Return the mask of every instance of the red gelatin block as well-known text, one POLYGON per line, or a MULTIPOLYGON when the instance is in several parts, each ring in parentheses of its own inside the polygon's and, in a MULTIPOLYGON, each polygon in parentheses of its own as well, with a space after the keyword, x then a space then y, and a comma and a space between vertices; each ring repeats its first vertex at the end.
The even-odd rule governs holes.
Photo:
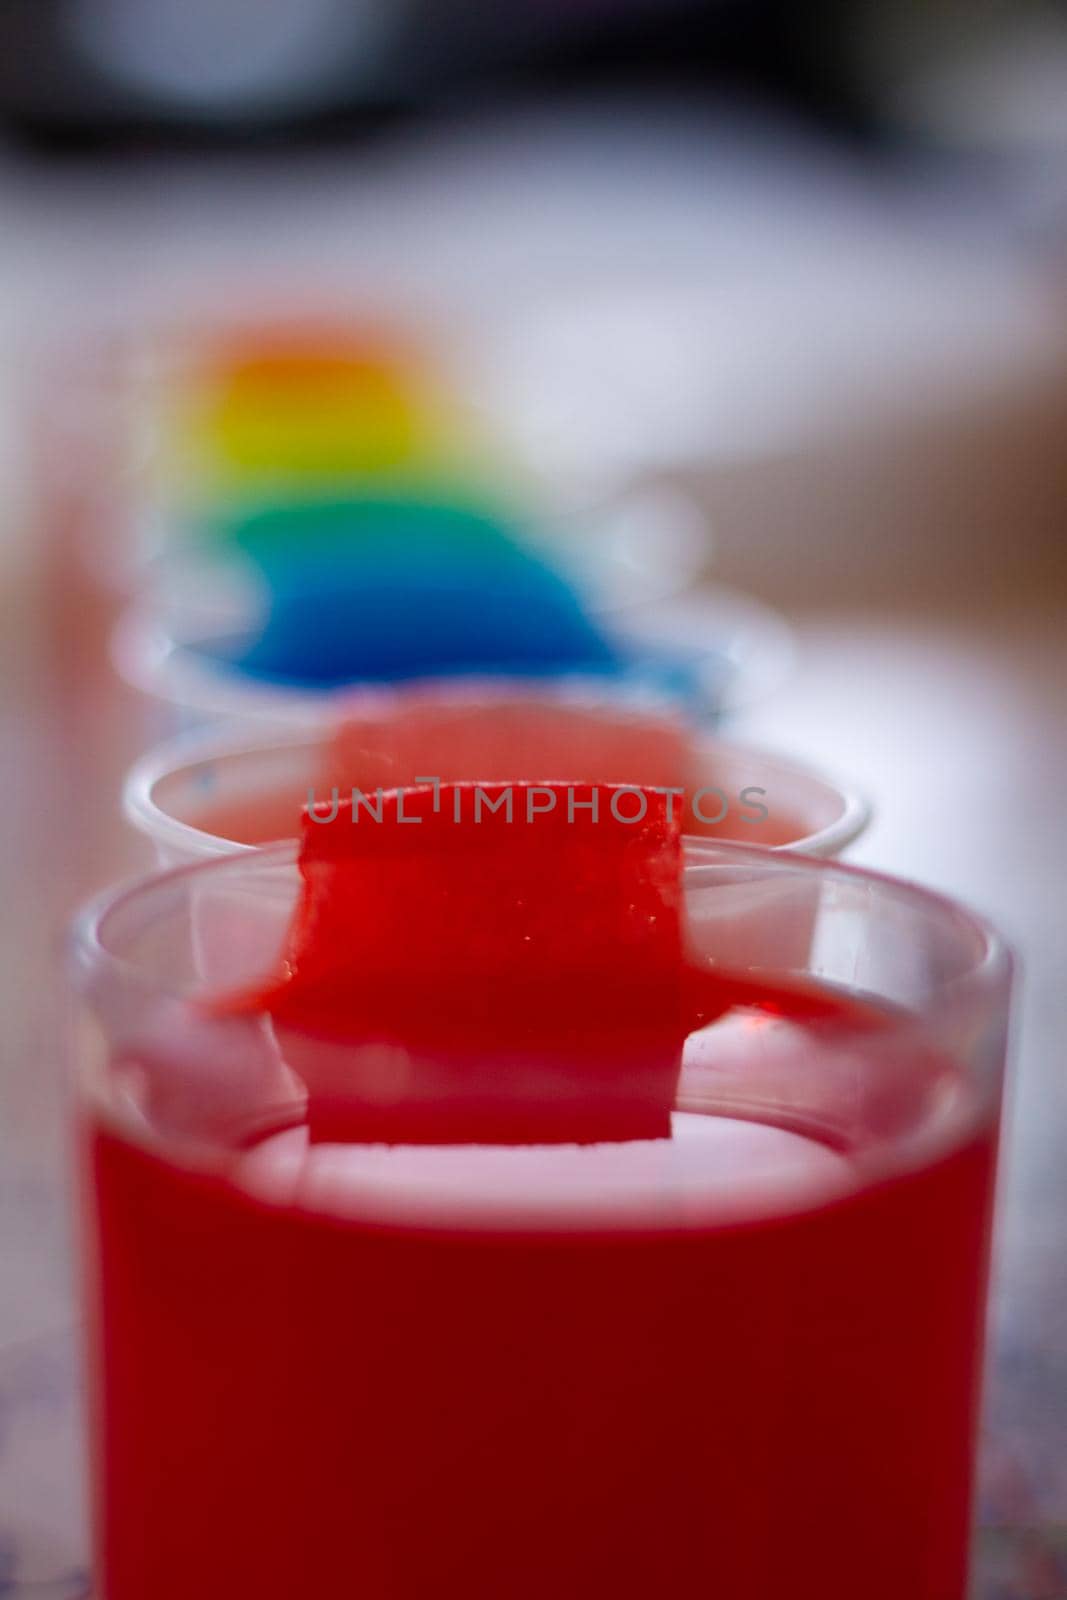
POLYGON ((322 803, 304 818, 301 857, 304 891, 280 978, 236 1007, 272 1013, 286 1060, 307 1082, 312 1137, 370 1142, 580 1142, 668 1136, 684 1037, 680 830, 661 793, 609 785, 466 783, 394 791, 359 803, 322 803))
POLYGON ((423 702, 416 697, 391 711, 386 720, 352 716, 338 726, 324 754, 320 778, 328 795, 333 787, 346 796, 356 784, 366 793, 382 788, 409 787, 432 778, 445 782, 499 782, 523 779, 541 784, 562 782, 639 783, 649 788, 685 785, 692 758, 689 739, 681 722, 624 708, 583 707, 532 695, 512 694, 488 703, 443 703, 429 695, 423 702))

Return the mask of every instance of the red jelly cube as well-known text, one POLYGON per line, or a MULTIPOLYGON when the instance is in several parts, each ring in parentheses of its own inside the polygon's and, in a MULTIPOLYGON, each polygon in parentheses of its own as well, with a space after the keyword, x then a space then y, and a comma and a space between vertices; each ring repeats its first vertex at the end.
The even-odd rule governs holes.
POLYGON ((272 1012, 287 1061, 307 1082, 312 1137, 394 1142, 580 1142, 668 1135, 684 1034, 680 829, 661 793, 609 785, 466 783, 395 791, 360 802, 321 803, 304 820, 301 859, 305 893, 293 927, 283 977, 246 1003, 272 1012))
POLYGON ((327 795, 334 786, 345 796, 355 784, 368 794, 377 788, 409 787, 433 777, 443 782, 529 780, 539 783, 558 782, 639 783, 648 787, 684 786, 692 758, 689 739, 681 722, 626 707, 584 706, 514 692, 487 702, 442 700, 430 694, 412 698, 390 710, 387 719, 351 716, 337 728, 323 759, 320 777, 327 795))

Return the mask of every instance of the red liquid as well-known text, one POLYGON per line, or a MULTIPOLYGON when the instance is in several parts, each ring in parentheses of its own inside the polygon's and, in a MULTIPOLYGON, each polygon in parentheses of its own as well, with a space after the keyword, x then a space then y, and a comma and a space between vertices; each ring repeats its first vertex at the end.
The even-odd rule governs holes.
MULTIPOLYGON (((94 1125, 86 1133, 96 1198, 98 1523, 103 1600, 547 1600, 785 1600, 962 1600, 993 1154, 992 1133, 960 1118, 957 1134, 904 1174, 872 1184, 794 1184, 786 1204, 770 1198, 743 1222, 714 1187, 676 1214, 652 1193, 645 1218, 504 1227, 492 1209, 463 1222, 382 1219, 382 1206, 330 1215, 238 1189, 224 1176, 184 1171, 94 1125)), ((817 1030, 801 1067, 820 1073, 817 1030)))

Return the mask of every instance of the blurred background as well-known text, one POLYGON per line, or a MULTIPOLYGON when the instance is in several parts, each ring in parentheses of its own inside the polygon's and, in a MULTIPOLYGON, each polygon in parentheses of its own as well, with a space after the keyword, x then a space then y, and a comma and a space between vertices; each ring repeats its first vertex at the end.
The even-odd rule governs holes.
POLYGON ((875 824, 852 857, 961 897, 1003 927, 1023 959, 998 1239, 993 1351, 984 1446, 979 1583, 982 1600, 1067 1598, 1067 1083, 1063 1069, 1067 924, 1067 4, 1024 0, 522 0, 500 7, 434 0, 0 0, 0 731, 5 801, 0 997, 0 1594, 78 1594, 77 1481, 64 1431, 71 1307, 64 1177, 62 927, 80 897, 148 861, 117 810, 123 769, 176 718, 113 671, 107 640, 136 583, 153 505, 141 431, 204 330, 297 318, 415 328, 443 365, 456 406, 561 523, 576 572, 658 586, 737 673, 717 710, 729 732, 851 774, 875 802, 875 824), (584 559, 588 512, 612 507, 612 537, 584 559))

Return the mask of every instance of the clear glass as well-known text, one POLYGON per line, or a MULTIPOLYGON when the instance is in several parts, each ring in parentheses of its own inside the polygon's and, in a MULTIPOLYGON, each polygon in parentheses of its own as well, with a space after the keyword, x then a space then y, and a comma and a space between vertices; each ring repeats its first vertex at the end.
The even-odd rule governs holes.
POLYGON ((307 1141, 306 1117, 316 1046, 293 1069, 265 1017, 217 1017, 202 1001, 255 981, 278 955, 300 884, 293 844, 184 867, 109 894, 81 915, 71 947, 82 1012, 77 1114, 87 1222, 85 1251, 99 1600, 222 1600, 358 1593, 367 1600, 529 1600, 721 1595, 732 1600, 964 1600, 994 1169, 1011 968, 998 937, 964 910, 913 887, 839 865, 707 841, 691 847, 685 881, 687 961, 697 977, 728 971, 849 1002, 833 1024, 798 1021, 741 1003, 688 1037, 669 1137, 607 1145, 394 1147, 307 1141))
MULTIPOLYGON (((328 732, 314 737, 282 729, 269 739, 254 732, 193 732, 149 751, 132 768, 123 787, 124 810, 130 822, 151 841, 161 866, 173 866, 266 844, 294 834, 296 820, 312 792, 325 799, 331 792, 328 732)), ((870 809, 855 789, 795 761, 703 734, 684 734, 689 749, 672 782, 686 792, 677 799, 685 833, 734 839, 740 842, 828 857, 838 855, 864 831, 870 809), (755 801, 767 812, 763 818, 747 802, 755 801)), ((467 702, 453 693, 418 699, 440 731, 463 730, 467 702)), ((381 779, 376 749, 371 749, 370 779, 349 766, 335 776, 342 793, 364 781, 371 790, 381 779)), ((416 758, 394 776, 393 782, 408 785, 431 770, 416 758)), ((530 776, 525 768, 517 774, 509 770, 478 769, 482 779, 530 776)), ((519 704, 523 710, 569 702, 526 696, 519 704)), ((625 726, 623 712, 604 704, 612 726, 625 726)), ((583 712, 596 711, 595 703, 569 701, 583 712)), ((505 711, 517 702, 500 697, 495 706, 505 711)), ((627 775, 635 782, 645 781, 646 775, 637 770, 627 775)), ((508 761, 514 760, 515 739, 508 739, 508 761)), ((382 707, 382 721, 388 737, 388 709, 382 707)))

